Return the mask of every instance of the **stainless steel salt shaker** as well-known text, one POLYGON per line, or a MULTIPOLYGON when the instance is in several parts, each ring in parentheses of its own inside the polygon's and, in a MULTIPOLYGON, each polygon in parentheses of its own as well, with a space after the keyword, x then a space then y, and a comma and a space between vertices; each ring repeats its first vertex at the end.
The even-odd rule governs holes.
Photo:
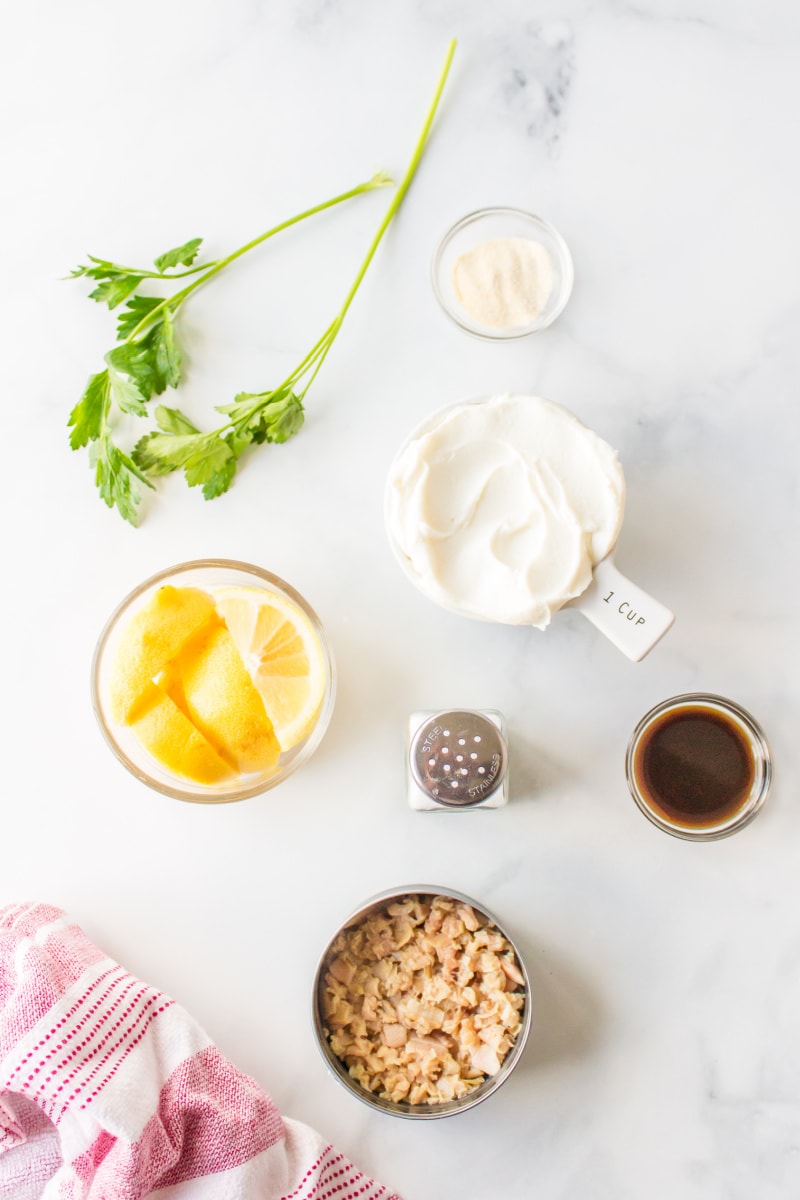
POLYGON ((409 806, 418 811, 460 811, 481 808, 499 808, 507 803, 507 778, 508 752, 502 714, 494 710, 449 710, 436 712, 417 712, 410 716, 407 766, 409 806))

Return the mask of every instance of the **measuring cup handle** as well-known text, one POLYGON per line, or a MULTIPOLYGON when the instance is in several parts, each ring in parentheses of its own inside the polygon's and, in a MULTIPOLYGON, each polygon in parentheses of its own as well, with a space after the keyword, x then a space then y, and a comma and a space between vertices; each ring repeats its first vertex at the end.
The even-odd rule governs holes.
POLYGON ((621 651, 632 661, 641 661, 674 623, 674 614, 625 577, 616 567, 610 555, 595 566, 591 585, 572 604, 621 651))

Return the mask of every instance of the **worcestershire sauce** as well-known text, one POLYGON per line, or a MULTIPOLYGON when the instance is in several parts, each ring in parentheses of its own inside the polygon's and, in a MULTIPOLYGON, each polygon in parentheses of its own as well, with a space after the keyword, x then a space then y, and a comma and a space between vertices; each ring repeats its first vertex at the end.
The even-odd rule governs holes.
POLYGON ((675 824, 698 830, 723 823, 736 815, 751 795, 756 773, 753 750, 743 729, 724 713, 696 704, 666 712, 654 721, 641 735, 633 765, 636 782, 643 798, 654 811, 675 824))

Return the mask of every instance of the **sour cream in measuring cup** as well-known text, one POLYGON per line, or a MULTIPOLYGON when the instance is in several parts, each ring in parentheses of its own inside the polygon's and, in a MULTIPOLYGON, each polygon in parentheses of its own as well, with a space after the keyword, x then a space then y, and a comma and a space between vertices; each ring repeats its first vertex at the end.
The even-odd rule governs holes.
POLYGON ((385 513, 390 542, 404 570, 423 593, 447 609, 478 619, 546 628, 554 612, 585 591, 592 581, 593 568, 613 550, 621 527, 625 496, 624 476, 616 451, 564 407, 539 397, 507 394, 459 404, 436 413, 413 434, 395 457, 387 482, 385 513))

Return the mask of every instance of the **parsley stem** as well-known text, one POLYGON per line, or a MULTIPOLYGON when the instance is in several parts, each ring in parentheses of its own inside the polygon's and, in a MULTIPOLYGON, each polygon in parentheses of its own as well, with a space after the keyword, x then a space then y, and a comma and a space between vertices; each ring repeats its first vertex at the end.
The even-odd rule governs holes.
POLYGON ((456 40, 452 39, 448 46, 443 66, 432 101, 410 163, 402 180, 373 239, 366 256, 353 282, 335 322, 338 330, 368 269, 385 232, 401 204, 418 168, 445 85, 456 46, 456 40))
MULTIPOLYGON (((186 300, 191 293, 204 284, 233 262, 271 237, 308 218, 365 192, 388 185, 392 181, 386 172, 380 171, 369 180, 279 223, 230 254, 210 264, 204 264, 202 269, 204 273, 188 285, 150 310, 125 339, 126 344, 132 342, 150 325, 160 312, 168 308, 175 310, 186 300)), ((170 276, 166 278, 176 278, 179 276, 170 276)))
POLYGON ((308 368, 317 355, 322 351, 326 352, 335 334, 336 327, 336 321, 334 320, 325 331, 301 362, 284 382, 284 386, 299 379, 308 368))
POLYGON ((141 275, 145 278, 149 278, 167 281, 171 280, 184 278, 198 273, 216 265, 219 260, 210 260, 210 261, 202 263, 197 266, 189 268, 181 272, 174 272, 166 273, 160 272, 140 271, 134 272, 141 275))
POLYGON ((303 390, 303 395, 307 391, 317 374, 333 342, 388 227, 401 204, 418 168, 448 76, 457 41, 453 38, 448 46, 444 62, 435 92, 408 168, 396 191, 338 314, 321 341, 327 338, 327 343, 315 364, 314 369, 303 390))
MULTIPOLYGON (((252 407, 234 421, 230 421, 213 432, 217 434, 224 432, 239 425, 244 424, 272 399, 276 391, 284 392, 306 372, 320 353, 326 354, 333 337, 336 324, 334 320, 297 367, 283 381, 278 389, 255 394, 255 402, 252 407)), ((303 396, 307 389, 308 383, 303 390, 303 396)))
POLYGON ((259 245, 269 238, 305 219, 365 192, 386 185, 392 181, 385 172, 379 172, 372 179, 326 201, 289 218, 250 241, 232 253, 219 260, 201 277, 172 297, 172 302, 176 301, 181 302, 193 291, 222 270, 231 263, 259 245))
POLYGON ((198 273, 216 265, 217 260, 211 260, 197 265, 180 272, 160 272, 126 266, 116 263, 108 263, 104 260, 88 255, 89 260, 103 266, 107 266, 123 274, 138 276, 142 278, 155 279, 167 281, 184 278, 198 273))
MULTIPOLYGON (((258 394, 261 398, 254 406, 247 419, 264 407, 276 392, 282 392, 298 380, 313 367, 310 377, 303 387, 299 399, 303 398, 318 372, 343 322, 347 312, 369 267, 386 230, 398 209, 414 177, 423 153, 448 76, 457 41, 453 38, 448 45, 444 62, 433 98, 407 170, 382 220, 351 286, 337 315, 299 365, 275 390, 258 394)), ((216 432, 221 434, 242 421, 230 422, 220 427, 216 432)))

